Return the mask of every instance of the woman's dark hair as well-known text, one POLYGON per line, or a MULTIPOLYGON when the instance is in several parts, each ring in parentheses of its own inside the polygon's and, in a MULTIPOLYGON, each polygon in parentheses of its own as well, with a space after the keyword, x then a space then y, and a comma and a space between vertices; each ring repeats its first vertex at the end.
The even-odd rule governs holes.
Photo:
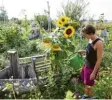
POLYGON ((82 32, 88 34, 95 34, 95 30, 96 31, 94 26, 90 25, 87 25, 87 26, 83 28, 82 32))

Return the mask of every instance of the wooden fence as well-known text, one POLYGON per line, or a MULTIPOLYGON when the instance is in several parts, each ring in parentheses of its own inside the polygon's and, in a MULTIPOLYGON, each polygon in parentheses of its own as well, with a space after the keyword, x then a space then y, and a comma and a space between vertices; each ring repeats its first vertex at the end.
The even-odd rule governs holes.
MULTIPOLYGON (((47 76, 43 76, 40 74, 44 71, 52 70, 51 69, 51 61, 44 55, 30 56, 32 57, 19 58, 17 52, 15 51, 8 51, 8 57, 10 62, 9 67, 6 68, 0 71, 0 89, 1 91, 5 91, 9 89, 6 89, 7 85, 8 84, 12 84, 15 91, 16 90, 18 89, 19 92, 24 92, 31 91, 31 88, 30 86, 34 85, 34 89, 33 87, 32 90, 35 90, 37 86, 38 86, 44 82, 41 82, 49 77, 47 76)), ((52 75, 55 76, 57 75, 52 75)), ((11 90, 10 88, 9 90, 11 90)))

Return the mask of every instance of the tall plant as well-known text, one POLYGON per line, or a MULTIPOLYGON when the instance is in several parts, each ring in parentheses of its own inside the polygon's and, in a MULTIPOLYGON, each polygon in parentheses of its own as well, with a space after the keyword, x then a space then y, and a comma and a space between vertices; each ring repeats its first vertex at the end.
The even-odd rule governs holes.
POLYGON ((64 15, 70 17, 71 19, 80 20, 80 18, 84 17, 86 13, 87 13, 86 8, 87 7, 89 3, 86 1, 85 3, 85 0, 75 0, 75 2, 68 0, 69 1, 65 4, 62 4, 62 11, 58 12, 58 16, 60 16, 64 15))
POLYGON ((81 46, 82 45, 80 39, 78 39, 75 35, 76 28, 79 24, 79 22, 74 20, 72 20, 69 18, 65 16, 61 16, 56 22, 57 27, 53 33, 50 33, 44 36, 40 45, 41 48, 44 48, 44 52, 50 57, 52 63, 52 67, 53 71, 55 74, 62 73, 67 75, 68 73, 68 77, 65 77, 69 79, 71 74, 78 72, 75 70, 73 70, 72 66, 71 68, 69 64, 69 60, 71 56, 72 55, 73 55, 80 49, 82 49, 81 46))

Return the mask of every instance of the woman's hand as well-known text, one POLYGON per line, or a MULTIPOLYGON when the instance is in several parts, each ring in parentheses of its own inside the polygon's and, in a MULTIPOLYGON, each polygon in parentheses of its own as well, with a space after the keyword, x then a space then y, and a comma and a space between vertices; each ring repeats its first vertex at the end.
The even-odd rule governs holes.
POLYGON ((91 73, 90 78, 90 80, 94 80, 96 75, 93 73, 91 73))
POLYGON ((78 53, 82 54, 86 52, 86 50, 79 50, 78 53))

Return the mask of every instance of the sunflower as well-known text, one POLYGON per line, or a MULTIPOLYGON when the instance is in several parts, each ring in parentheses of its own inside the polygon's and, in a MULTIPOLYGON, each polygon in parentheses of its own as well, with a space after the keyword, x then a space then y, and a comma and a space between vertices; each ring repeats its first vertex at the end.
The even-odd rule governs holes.
POLYGON ((49 38, 44 38, 42 42, 42 44, 46 46, 50 46, 51 44, 51 39, 49 38))
POLYGON ((51 49, 54 51, 60 51, 61 49, 59 45, 57 44, 55 44, 51 46, 51 49))
POLYGON ((42 42, 42 45, 47 46, 51 46, 51 42, 48 43, 42 42))
POLYGON ((67 26, 69 27, 65 28, 64 32, 64 36, 67 38, 73 37, 74 33, 75 35, 75 29, 71 26, 67 26))
POLYGON ((70 20, 71 19, 65 16, 61 16, 63 17, 60 17, 60 21, 64 24, 63 25, 69 22, 70 20))
POLYGON ((61 27, 65 24, 70 21, 70 18, 66 17, 67 16, 62 16, 62 18, 61 16, 57 22, 57 26, 60 27, 61 27))
POLYGON ((68 20, 66 16, 62 16, 61 18, 60 16, 60 20, 64 25, 68 20))
POLYGON ((56 23, 58 27, 62 27, 63 25, 63 24, 59 19, 56 23))

